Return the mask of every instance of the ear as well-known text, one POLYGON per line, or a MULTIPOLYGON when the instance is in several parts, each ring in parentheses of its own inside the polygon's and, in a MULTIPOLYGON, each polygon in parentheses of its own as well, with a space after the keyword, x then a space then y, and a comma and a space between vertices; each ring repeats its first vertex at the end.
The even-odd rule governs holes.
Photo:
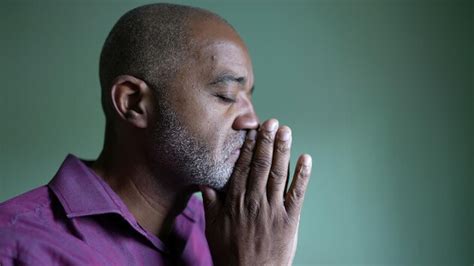
POLYGON ((141 128, 146 128, 148 124, 148 120, 150 117, 150 113, 152 101, 152 93, 151 89, 144 81, 129 75, 120 75, 114 81, 111 90, 111 97, 116 114, 126 122, 131 124, 136 127, 141 128))

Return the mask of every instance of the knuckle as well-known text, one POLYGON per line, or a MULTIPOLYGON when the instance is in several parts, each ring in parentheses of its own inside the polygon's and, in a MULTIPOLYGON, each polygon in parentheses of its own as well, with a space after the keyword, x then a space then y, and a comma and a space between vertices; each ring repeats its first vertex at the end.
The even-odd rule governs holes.
POLYGON ((235 167, 233 173, 234 176, 237 176, 242 177, 248 175, 250 168, 248 164, 243 164, 245 165, 240 165, 235 167))
POLYGON ((296 186, 293 193, 293 197, 297 200, 301 200, 304 196, 305 192, 305 189, 301 186, 296 186))
POLYGON ((298 174, 298 180, 300 184, 298 187, 302 187, 304 188, 308 182, 311 174, 310 168, 306 166, 302 166, 299 171, 298 174))
POLYGON ((274 184, 279 185, 283 184, 286 180, 286 174, 282 168, 280 167, 275 167, 270 170, 270 175, 269 177, 274 184))
POLYGON ((259 140, 261 144, 268 145, 273 145, 274 139, 273 135, 270 133, 265 133, 267 132, 263 133, 262 133, 259 140))
POLYGON ((260 211, 260 202, 256 198, 252 197, 248 199, 247 198, 246 205, 247 213, 250 219, 251 218, 256 218, 258 215, 260 211))
POLYGON ((284 154, 288 153, 290 150, 290 148, 287 142, 277 141, 275 149, 276 149, 276 152, 284 154))
POLYGON ((244 144, 241 149, 242 153, 247 154, 252 153, 254 145, 253 146, 254 142, 250 140, 247 140, 244 144))
POLYGON ((240 215, 239 208, 237 208, 232 206, 226 209, 228 215, 231 219, 240 217, 240 215))
POLYGON ((270 167, 271 165, 271 164, 270 160, 266 158, 261 158, 255 158, 252 162, 252 166, 253 168, 258 170, 259 169, 266 169, 270 167))

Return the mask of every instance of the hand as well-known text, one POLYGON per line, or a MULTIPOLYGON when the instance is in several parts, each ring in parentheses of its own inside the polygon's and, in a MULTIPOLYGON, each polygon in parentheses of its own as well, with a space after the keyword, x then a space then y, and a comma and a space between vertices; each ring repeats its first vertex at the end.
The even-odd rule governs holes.
POLYGON ((311 170, 311 158, 308 154, 300 156, 297 163, 293 179, 288 192, 285 191, 290 157, 291 139, 291 130, 285 126, 278 128, 278 121, 272 119, 265 122, 257 133, 255 130, 250 131, 244 144, 241 149, 241 154, 235 166, 234 171, 229 182, 227 193, 221 198, 213 189, 206 187, 200 188, 203 194, 206 220, 206 235, 215 265, 291 265, 296 247, 296 239, 301 209, 311 170))

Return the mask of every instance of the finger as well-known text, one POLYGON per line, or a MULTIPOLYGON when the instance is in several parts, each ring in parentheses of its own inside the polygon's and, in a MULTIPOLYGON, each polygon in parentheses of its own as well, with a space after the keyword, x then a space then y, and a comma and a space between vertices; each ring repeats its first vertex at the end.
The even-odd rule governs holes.
POLYGON ((222 205, 220 201, 216 191, 213 189, 206 186, 201 186, 200 188, 203 198, 203 202, 205 213, 206 222, 212 224, 215 219, 217 216, 222 205))
POLYGON ((254 130, 250 130, 247 134, 245 142, 241 148, 239 157, 235 165, 229 184, 227 196, 227 200, 232 201, 239 197, 243 197, 245 195, 246 185, 248 177, 250 171, 250 167, 255 145, 257 132, 254 130))
POLYGON ((284 199, 281 195, 284 195, 286 182, 287 182, 290 156, 291 142, 291 132, 290 128, 286 126, 281 126, 277 133, 274 148, 272 164, 268 180, 267 187, 267 193, 268 199, 271 204, 275 206, 282 206, 284 199))
POLYGON ((285 198, 285 205, 288 216, 296 219, 299 216, 304 199, 305 192, 307 188, 308 183, 311 173, 312 163, 312 159, 310 155, 305 154, 300 156, 297 163, 294 176, 289 190, 285 198))
POLYGON ((278 121, 275 119, 270 119, 263 123, 257 135, 257 140, 254 155, 251 164, 250 174, 247 182, 246 199, 253 201, 265 196, 267 182, 272 162, 274 143, 275 136, 278 126, 278 121))

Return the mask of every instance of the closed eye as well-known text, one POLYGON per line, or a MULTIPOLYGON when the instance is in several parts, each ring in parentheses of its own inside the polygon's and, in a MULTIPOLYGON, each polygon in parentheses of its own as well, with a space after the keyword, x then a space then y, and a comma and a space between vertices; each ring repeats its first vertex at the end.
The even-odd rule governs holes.
POLYGON ((220 100, 226 103, 234 103, 237 101, 233 98, 232 98, 222 95, 218 94, 214 95, 220 100))

